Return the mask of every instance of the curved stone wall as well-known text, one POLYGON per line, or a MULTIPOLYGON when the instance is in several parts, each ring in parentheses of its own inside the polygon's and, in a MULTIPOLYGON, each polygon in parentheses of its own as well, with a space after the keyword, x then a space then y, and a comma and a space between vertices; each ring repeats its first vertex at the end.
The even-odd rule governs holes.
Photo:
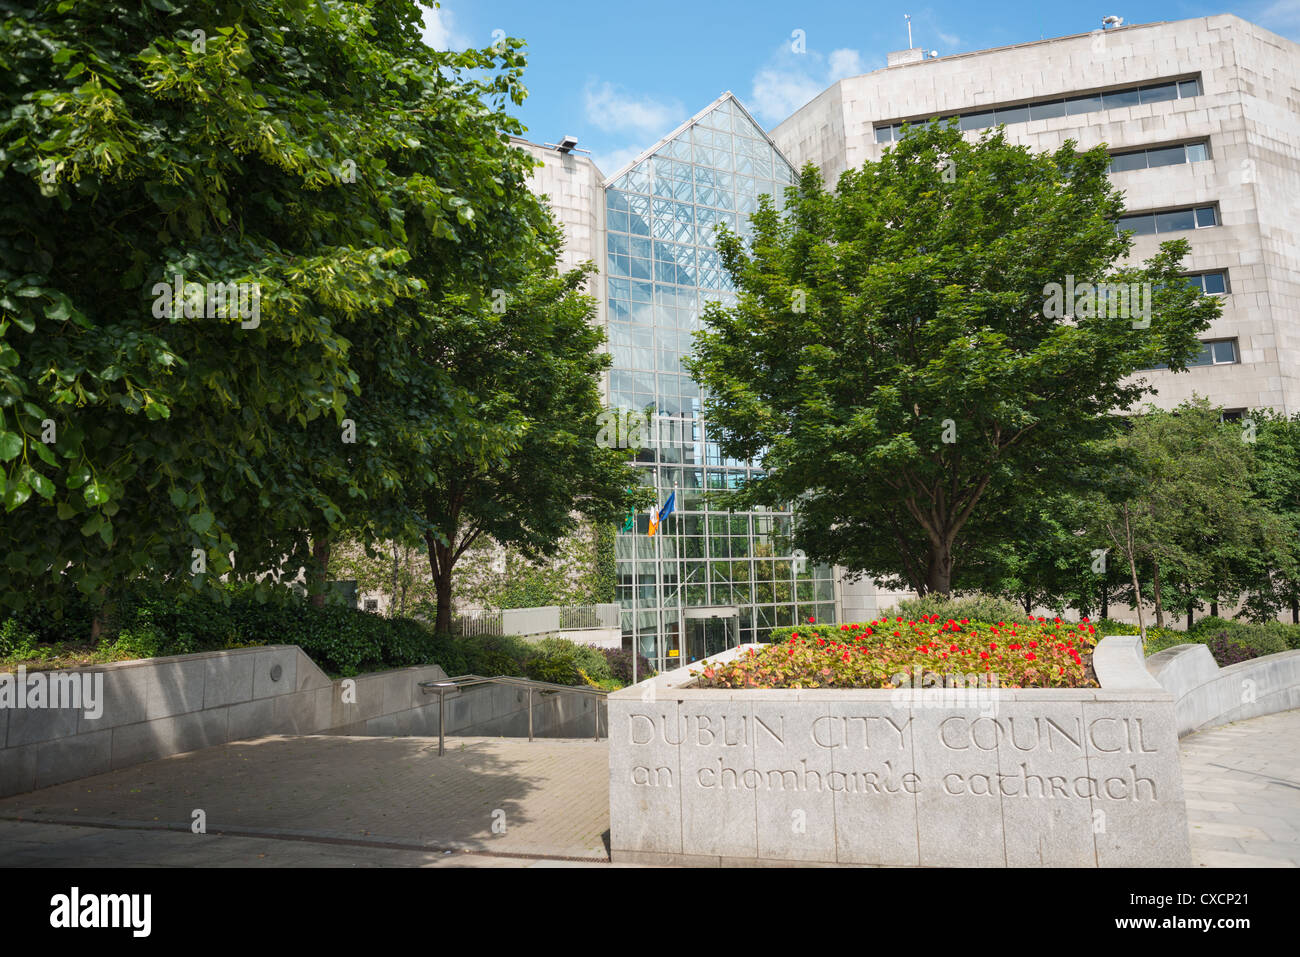
POLYGON ((1182 644, 1157 653, 1146 659, 1147 670, 1160 686, 1174 696, 1174 715, 1179 737, 1222 724, 1300 707, 1300 650, 1281 652, 1221 668, 1214 660, 1208 648, 1201 644, 1182 644))

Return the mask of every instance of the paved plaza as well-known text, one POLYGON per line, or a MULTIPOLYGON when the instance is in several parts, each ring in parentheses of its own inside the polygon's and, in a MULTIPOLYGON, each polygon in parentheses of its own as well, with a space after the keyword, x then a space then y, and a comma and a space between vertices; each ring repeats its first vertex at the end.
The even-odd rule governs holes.
POLYGON ((1194 865, 1220 867, 1300 867, 1300 710, 1293 710, 1243 721, 1191 735, 1181 740, 1180 749, 1194 865))
POLYGON ((589 862, 608 862, 608 753, 604 741, 448 738, 446 755, 439 758, 437 738, 321 736, 271 736, 179 755, 5 799, 0 804, 0 859, 8 864, 149 863, 188 866, 370 862, 419 865, 476 853, 517 865, 541 858, 589 862), (196 809, 205 814, 207 834, 191 833, 196 809))
MULTIPOLYGON (((210 748, 0 800, 0 861, 9 866, 280 866, 542 867, 608 866, 608 749, 605 741, 449 738, 445 757, 437 757, 437 739, 414 737, 275 736, 210 748), (192 833, 195 810, 204 811, 207 834, 192 833)), ((1300 867, 1300 711, 1290 711, 1228 725, 1184 738, 1180 745, 1194 862, 1197 866, 1300 867)))

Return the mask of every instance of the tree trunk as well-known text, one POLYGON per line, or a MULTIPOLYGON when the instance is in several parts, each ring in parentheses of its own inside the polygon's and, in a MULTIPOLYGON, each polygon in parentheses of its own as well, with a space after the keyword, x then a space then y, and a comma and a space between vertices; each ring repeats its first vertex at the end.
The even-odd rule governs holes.
POLYGON ((927 592, 935 592, 946 597, 950 595, 951 587, 952 557, 951 541, 941 541, 933 544, 930 551, 926 582, 927 592))
POLYGON ((1293 596, 1291 600, 1291 608, 1293 619, 1293 624, 1300 624, 1300 597, 1293 596))
POLYGON ((316 579, 316 592, 310 596, 310 604, 316 607, 323 607, 325 603, 330 553, 330 544, 327 536, 319 536, 313 540, 312 553, 316 567, 312 570, 312 574, 316 579))
POLYGON ((1187 629, 1190 630, 1194 623, 1194 599, 1189 599, 1187 607, 1187 629))
POLYGON ((452 594, 452 575, 454 563, 454 549, 440 544, 431 534, 425 537, 429 549, 431 569, 434 581, 436 596, 436 608, 435 633, 439 635, 451 634, 452 594))
POLYGON ((1103 576, 1101 587, 1100 606, 1100 617, 1103 621, 1108 618, 1108 613, 1109 585, 1106 576, 1103 576))
POLYGON ((397 542, 393 540, 392 545, 393 560, 392 565, 392 587, 390 601, 389 618, 397 617, 398 587, 399 567, 398 563, 399 547, 397 542))
POLYGON ((1153 560, 1153 594, 1155 607, 1156 623, 1156 627, 1164 627, 1164 618, 1158 562, 1153 560))
POLYGON ((1032 600, 1030 595, 1026 595, 1022 597, 1021 603, 1025 610, 1026 617, 1032 614, 1032 600))
POLYGON ((1136 570, 1133 547, 1133 542, 1129 518, 1129 509, 1126 501, 1124 508, 1126 551, 1126 555, 1128 559, 1132 584, 1134 591, 1134 596, 1139 625, 1141 639, 1144 647, 1146 643, 1146 634, 1140 587, 1136 570))
POLYGON ((1217 591, 1210 604, 1210 616, 1218 618, 1219 614, 1217 591))

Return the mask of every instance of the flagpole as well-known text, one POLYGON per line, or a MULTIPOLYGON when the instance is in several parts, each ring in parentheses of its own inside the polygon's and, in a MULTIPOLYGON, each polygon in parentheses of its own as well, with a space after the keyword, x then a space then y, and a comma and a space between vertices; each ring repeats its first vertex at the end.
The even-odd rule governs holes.
MULTIPOLYGON (((679 514, 679 521, 675 523, 675 537, 674 542, 677 555, 678 585, 678 596, 679 642, 685 649, 684 602, 686 598, 684 587, 684 567, 680 535, 680 527, 681 523, 679 514)), ((675 496, 677 489, 678 473, 675 469, 674 476, 674 510, 680 512, 680 503, 676 503, 675 496)))

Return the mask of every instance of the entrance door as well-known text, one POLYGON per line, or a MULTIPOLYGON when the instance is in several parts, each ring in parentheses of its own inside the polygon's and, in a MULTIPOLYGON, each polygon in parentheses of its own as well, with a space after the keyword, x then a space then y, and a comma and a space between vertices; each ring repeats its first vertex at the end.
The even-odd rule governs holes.
POLYGON ((686 663, 693 662, 719 653, 735 646, 738 642, 738 616, 715 616, 713 617, 691 617, 686 619, 686 663))

